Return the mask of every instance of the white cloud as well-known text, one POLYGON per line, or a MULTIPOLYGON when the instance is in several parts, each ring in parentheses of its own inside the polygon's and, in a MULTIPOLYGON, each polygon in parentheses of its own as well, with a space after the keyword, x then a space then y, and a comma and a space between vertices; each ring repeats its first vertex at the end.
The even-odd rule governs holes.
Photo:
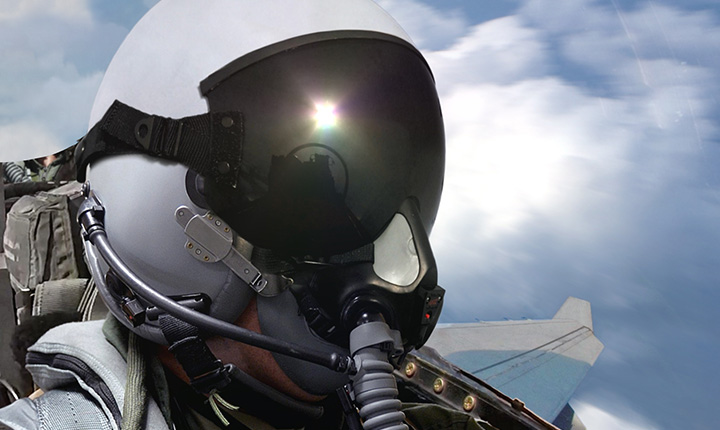
POLYGON ((64 19, 76 21, 89 21, 91 18, 87 0, 0 0, 0 23, 4 20, 13 20, 24 19, 30 16, 42 14, 56 16, 64 19))
POLYGON ((422 49, 438 49, 445 46, 463 34, 467 25, 465 19, 459 12, 444 10, 440 10, 413 0, 375 0, 378 4, 390 14, 405 30, 411 37, 416 45, 422 49))
POLYGON ((436 78, 440 92, 445 93, 450 86, 485 83, 489 82, 500 84, 511 83, 525 78, 542 76, 546 71, 547 59, 546 50, 538 32, 523 25, 517 17, 510 16, 497 19, 474 26, 470 30, 447 49, 434 52, 427 52, 426 56, 436 78))
POLYGON ((0 126, 0 148, 2 148, 2 153, 0 157, 3 161, 8 161, 23 160, 31 158, 27 154, 47 155, 58 151, 69 146, 62 143, 55 134, 41 123, 34 121, 22 121, 0 126))
POLYGON ((626 12, 618 11, 624 18, 630 35, 629 40, 634 46, 640 56, 652 58, 664 57, 680 62, 684 61, 691 64, 699 63, 703 66, 720 64, 720 60, 717 56, 719 48, 716 42, 720 37, 720 23, 714 14, 701 11, 693 12, 655 2, 642 2, 636 10, 626 12))
POLYGON ((451 236, 467 226, 468 222, 458 223, 458 217, 475 218, 470 231, 463 231, 462 237, 472 237, 481 242, 518 231, 523 222, 539 214, 560 217, 566 222, 563 229, 577 241, 592 241, 596 236, 584 225, 571 223, 573 217, 564 215, 567 211, 574 215, 594 202, 599 206, 607 204, 611 179, 631 167, 626 150, 635 135, 605 117, 606 112, 631 109, 617 101, 586 96, 582 91, 555 78, 521 81, 512 85, 493 85, 459 86, 442 99, 446 121, 448 146, 446 182, 443 205, 456 209, 441 213, 436 232, 451 229, 443 236, 451 236), (595 185, 599 176, 610 180, 595 185))
MULTIPOLYGON (((627 207, 622 206, 628 179, 646 181, 655 193, 682 176, 693 175, 676 157, 698 157, 699 145, 715 130, 711 112, 713 96, 705 91, 705 84, 714 77, 710 70, 665 59, 643 59, 645 78, 652 86, 643 85, 640 81, 614 80, 606 84, 613 88, 613 97, 600 97, 550 74, 553 59, 544 53, 546 34, 536 29, 527 28, 518 17, 508 17, 481 24, 446 51, 427 53, 440 86, 447 133, 447 172, 443 207, 453 208, 442 212, 435 231, 451 236, 470 226, 462 235, 486 241, 498 234, 517 232, 522 223, 542 213, 562 226, 563 235, 581 243, 591 243, 606 231, 624 227, 613 224, 627 207), (467 222, 458 222, 458 217, 465 217, 467 222), (600 228, 587 229, 589 223, 600 228)), ((596 71, 628 75, 637 72, 637 58, 617 50, 591 66, 596 71)), ((596 52, 594 32, 582 32, 573 49, 578 52, 596 52)), ((609 26, 598 21, 599 29, 609 26)), ((618 19, 609 13, 607 19, 618 19)))
POLYGON ((0 27, 0 98, 0 126, 4 132, 0 136, 0 159, 5 161, 40 157, 68 147, 86 132, 88 113, 101 79, 104 67, 127 30, 115 24, 94 22, 86 3, 57 1, 42 7, 35 2, 14 4, 5 11, 13 11, 12 19, 6 19, 0 27))
POLYGON ((572 406, 576 413, 588 430, 658 430, 659 428, 643 417, 637 416, 630 418, 623 418, 609 412, 587 403, 581 402, 573 402, 572 406))

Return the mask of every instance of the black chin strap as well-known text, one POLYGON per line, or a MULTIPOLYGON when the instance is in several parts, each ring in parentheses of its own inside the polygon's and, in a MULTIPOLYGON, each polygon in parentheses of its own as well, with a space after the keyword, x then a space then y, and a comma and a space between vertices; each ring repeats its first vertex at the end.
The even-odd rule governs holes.
POLYGON ((199 393, 206 395, 223 389, 229 385, 231 381, 230 373, 231 369, 229 365, 224 365, 210 350, 205 342, 200 336, 198 328, 167 314, 161 314, 158 319, 160 329, 170 345, 169 349, 173 354, 190 380, 190 385, 199 393))
POLYGON ((116 100, 97 124, 79 142, 75 151, 75 158, 78 180, 84 181, 87 164, 101 156, 131 153, 142 153, 160 158, 178 162, 221 185, 236 186, 239 174, 244 132, 243 115, 239 112, 215 112, 178 119, 173 119, 145 113, 116 100))
MULTIPOLYGON (((297 418, 318 420, 324 413, 323 407, 302 402, 282 393, 252 377, 231 364, 223 364, 210 350, 205 342, 200 336, 199 330, 194 326, 167 314, 162 314, 158 319, 160 328, 170 345, 169 349, 181 365, 184 371, 190 380, 190 386, 198 393, 211 397, 219 391, 226 398, 235 400, 238 392, 252 393, 252 403, 266 399, 297 418)), ((250 394, 246 394, 241 406, 248 406, 247 399, 250 394)), ((264 418, 272 420, 274 414, 264 418)))

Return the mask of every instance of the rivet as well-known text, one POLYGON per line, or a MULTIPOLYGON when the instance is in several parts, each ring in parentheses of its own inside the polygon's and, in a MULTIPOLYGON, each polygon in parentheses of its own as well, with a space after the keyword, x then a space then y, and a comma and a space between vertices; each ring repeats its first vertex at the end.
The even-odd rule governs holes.
POLYGON ((405 373, 407 377, 413 377, 416 372, 417 368, 415 364, 416 363, 410 362, 405 366, 405 373))
POLYGON ((182 211, 178 211, 178 216, 183 217, 185 215, 184 211, 180 210, 182 211))
POLYGON ((227 128, 231 127, 234 123, 234 120, 230 117, 223 117, 221 121, 222 125, 226 128, 227 128))
POLYGON ((200 255, 202 251, 200 249, 196 249, 195 251, 196 255, 200 255))
POLYGON ((208 215, 208 219, 211 220, 215 219, 214 218, 213 215, 208 215))
POLYGON ((215 224, 216 226, 220 226, 222 224, 221 221, 217 220, 216 219, 215 224))
POLYGON ((245 268, 247 269, 244 269, 244 273, 247 274, 249 274, 249 269, 245 268))
POLYGON ((441 378, 436 378, 434 382, 433 383, 433 389, 437 394, 441 393, 444 389, 445 383, 443 379, 441 378))
POLYGON ((190 250, 191 249, 194 247, 193 243, 188 243, 187 246, 190 250))
POLYGON ((476 401, 474 397, 469 395, 464 398, 463 403, 463 409, 467 412, 468 412, 472 411, 475 406, 476 401))
POLYGON ((142 123, 142 124, 139 125, 138 130, 138 137, 142 139, 146 137, 149 130, 149 128, 147 124, 142 123))
POLYGON ((222 174, 226 174, 230 172, 230 165, 228 162, 224 161, 217 163, 217 168, 219 173, 222 174))
POLYGON ((229 232, 230 231, 229 227, 225 227, 224 230, 225 232, 229 232))
POLYGON ((511 401, 511 405, 514 409, 519 410, 523 410, 525 406, 524 402, 517 398, 515 398, 511 401))
POLYGON ((204 261, 209 261, 209 257, 208 256, 204 256, 204 261))

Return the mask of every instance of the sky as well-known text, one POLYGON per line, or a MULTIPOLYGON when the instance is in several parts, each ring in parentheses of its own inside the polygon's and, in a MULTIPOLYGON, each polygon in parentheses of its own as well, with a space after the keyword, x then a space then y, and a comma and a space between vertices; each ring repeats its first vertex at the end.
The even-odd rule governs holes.
MULTIPOLYGON (((401 23, 427 58, 436 78, 446 126, 447 158, 444 194, 431 238, 447 300, 441 322, 550 318, 569 295, 592 302, 595 334, 606 347, 571 402, 589 429, 713 429, 717 421, 714 400, 720 396, 720 379, 714 369, 720 355, 720 333, 717 329, 720 267, 720 83, 720 5, 711 0, 379 0, 380 4, 401 23)), ((43 0, 0 0, 0 160, 18 160, 51 153, 69 146, 85 133, 91 104, 105 68, 129 29, 156 1, 43 0)))

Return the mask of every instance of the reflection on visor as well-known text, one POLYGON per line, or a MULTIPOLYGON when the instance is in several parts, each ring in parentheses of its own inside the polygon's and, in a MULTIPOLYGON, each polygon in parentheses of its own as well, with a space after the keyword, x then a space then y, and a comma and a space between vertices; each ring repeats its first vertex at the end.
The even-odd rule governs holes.
POLYGON ((331 104, 326 102, 326 103, 316 105, 316 112, 314 116, 316 123, 318 128, 324 128, 331 127, 335 125, 337 121, 337 116, 335 110, 335 106, 331 104))

